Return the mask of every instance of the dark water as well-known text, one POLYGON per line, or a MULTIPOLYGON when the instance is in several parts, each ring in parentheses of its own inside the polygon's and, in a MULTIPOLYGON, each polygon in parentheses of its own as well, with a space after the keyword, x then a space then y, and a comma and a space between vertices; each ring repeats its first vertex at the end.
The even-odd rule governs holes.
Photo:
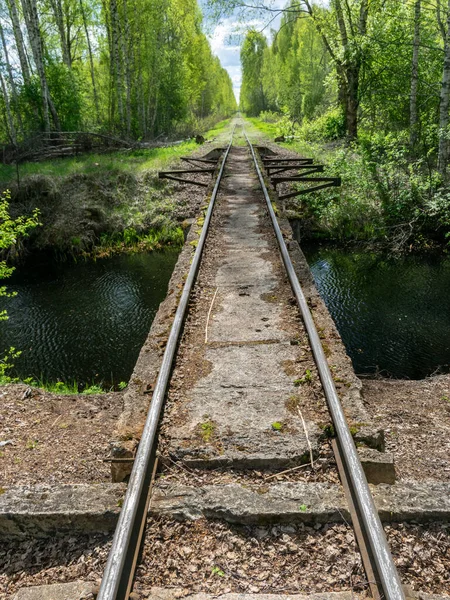
POLYGON ((383 254, 354 250, 346 250, 314 245, 302 246, 311 268, 317 285, 335 321, 357 373, 368 374, 380 371, 384 375, 399 378, 421 379, 437 370, 450 372, 450 257, 410 256, 390 258, 383 254))
POLYGON ((177 251, 158 253, 121 255, 93 262, 67 263, 42 263, 20 269, 7 281, 8 289, 18 291, 17 297, 2 299, 1 303, 8 310, 9 320, 0 324, 0 350, 12 346, 22 351, 22 356, 15 360, 14 375, 24 378, 30 376, 47 381, 56 381, 112 384, 128 380, 159 305, 166 295, 168 283, 177 258, 177 251))

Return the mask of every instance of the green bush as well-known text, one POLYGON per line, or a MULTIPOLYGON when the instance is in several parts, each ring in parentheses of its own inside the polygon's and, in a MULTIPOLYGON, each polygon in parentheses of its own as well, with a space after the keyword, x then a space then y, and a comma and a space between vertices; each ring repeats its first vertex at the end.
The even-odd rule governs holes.
POLYGON ((340 139, 345 136, 345 121, 343 113, 340 108, 333 108, 314 120, 308 121, 306 119, 298 129, 298 135, 305 140, 314 142, 317 141, 331 141, 340 139))

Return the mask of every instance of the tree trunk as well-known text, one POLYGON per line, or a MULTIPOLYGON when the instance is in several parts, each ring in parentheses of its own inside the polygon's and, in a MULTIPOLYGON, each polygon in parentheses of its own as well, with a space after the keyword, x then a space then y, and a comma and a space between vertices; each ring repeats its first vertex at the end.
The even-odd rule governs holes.
POLYGON ((79 0, 81 14, 87 42, 89 58, 91 79, 93 91, 95 109, 96 111, 96 121, 99 122, 100 115, 99 114, 99 104, 96 83, 94 66, 92 49, 90 39, 88 27, 83 2, 83 0, 79 0))
POLYGON ((19 104, 17 89, 13 74, 11 65, 9 57, 8 49, 5 38, 3 28, 0 22, 0 36, 1 40, 9 79, 15 111, 18 121, 20 130, 23 135, 23 124, 19 104))
POLYGON ((63 61, 70 70, 72 66, 68 42, 66 34, 64 23, 63 10, 61 4, 61 0, 50 0, 55 20, 59 34, 63 61))
POLYGON ((58 116, 55 108, 50 96, 45 70, 43 58, 43 44, 40 29, 36 4, 36 0, 22 0, 22 5, 33 55, 34 60, 39 77, 41 86, 41 91, 43 108, 44 126, 46 131, 50 131, 49 109, 51 114, 56 130, 60 131, 60 125, 58 116))
POLYGON ((16 0, 8 0, 8 6, 12 24, 13 26, 13 30, 22 74, 25 84, 28 84, 30 80, 30 71, 26 54, 22 32, 21 30, 19 17, 16 2, 16 0))
POLYGON ((16 147, 17 143, 17 137, 14 122, 13 116, 11 110, 8 94, 4 79, 0 72, 0 83, 4 99, 5 106, 6 116, 8 127, 8 132, 10 136, 12 142, 16 147))
POLYGON ((410 106, 410 144, 412 151, 416 147, 418 140, 418 113, 417 104, 418 82, 419 49, 420 45, 420 26, 421 4, 421 0, 416 0, 414 14, 414 27, 413 50, 412 62, 411 79, 410 106))
POLYGON ((110 8, 111 30, 111 54, 110 58, 114 80, 120 124, 120 128, 122 128, 123 122, 123 103, 122 92, 123 88, 122 83, 122 73, 120 51, 119 20, 117 3, 116 0, 110 0, 109 4, 110 8))
POLYGON ((442 176, 446 176, 447 167, 449 152, 448 136, 449 114, 450 86, 450 0, 448 0, 448 9, 446 33, 444 49, 444 61, 440 97, 439 124, 439 141, 438 164, 438 169, 442 176))
POLYGON ((128 15, 128 9, 127 0, 123 0, 123 10, 124 34, 122 37, 122 49, 125 71, 126 93, 126 108, 125 112, 126 118, 126 131, 129 138, 131 134, 131 78, 132 46, 130 42, 130 29, 128 15))

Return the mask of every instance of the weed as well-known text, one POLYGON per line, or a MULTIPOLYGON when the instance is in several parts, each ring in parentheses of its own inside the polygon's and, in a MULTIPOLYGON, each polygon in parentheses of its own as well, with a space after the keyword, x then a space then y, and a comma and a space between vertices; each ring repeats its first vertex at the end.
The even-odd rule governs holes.
POLYGON ((220 577, 224 577, 225 575, 224 571, 219 568, 218 566, 214 566, 211 570, 212 575, 216 575, 220 577))
POLYGON ((289 397, 289 398, 285 403, 286 409, 290 412, 296 414, 297 414, 297 411, 300 404, 300 399, 297 395, 293 395, 289 397))
POLYGON ((284 427, 283 423, 276 421, 271 424, 272 429, 275 431, 282 431, 283 427, 284 427))
POLYGON ((297 387, 303 384, 312 382, 312 374, 310 369, 306 369, 305 372, 304 376, 294 381, 294 385, 297 387))
POLYGON ((207 443, 210 441, 214 434, 216 429, 216 426, 214 422, 208 419, 208 420, 200 424, 201 435, 204 442, 207 443))
POLYGON ((334 428, 333 424, 329 423, 327 424, 323 424, 319 425, 322 430, 326 438, 335 438, 336 436, 335 428, 334 428))
POLYGON ((325 355, 328 359, 331 355, 331 350, 328 344, 324 342, 322 342, 322 347, 325 355))
POLYGON ((122 381, 120 382, 119 382, 118 386, 117 386, 119 390, 123 390, 128 386, 127 382, 122 381))
POLYGON ((34 450, 38 445, 38 441, 36 440, 29 439, 26 443, 26 449, 30 450, 34 450))
POLYGON ((83 392, 82 393, 86 395, 100 394, 104 394, 105 392, 101 386, 99 385, 92 385, 89 387, 85 388, 83 392))
POLYGON ((307 512, 308 507, 306 506, 308 505, 303 504, 301 506, 300 504, 299 510, 304 513, 307 512))
POLYGON ((2 487, 0 487, 0 495, 4 494, 5 492, 6 494, 6 490, 2 487))
POLYGON ((442 396, 441 400, 445 401, 450 402, 450 397, 448 396, 444 396, 446 395, 442 396))

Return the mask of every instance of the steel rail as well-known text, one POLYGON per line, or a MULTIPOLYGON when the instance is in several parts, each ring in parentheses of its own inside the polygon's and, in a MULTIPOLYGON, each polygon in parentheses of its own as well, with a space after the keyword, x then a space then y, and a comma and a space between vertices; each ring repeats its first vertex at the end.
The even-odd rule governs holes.
POLYGON ((375 561, 375 565, 386 600, 405 600, 403 589, 389 549, 383 528, 376 508, 351 434, 335 386, 332 374, 308 305, 294 268, 282 234, 252 145, 243 126, 244 135, 249 146, 277 239, 282 258, 305 325, 334 426, 342 451, 342 456, 348 475, 366 535, 375 561))
POLYGON ((202 231, 182 293, 170 332, 145 425, 135 458, 122 509, 119 517, 97 599, 98 600, 126 600, 126 584, 123 579, 130 574, 124 572, 130 552, 134 550, 133 543, 136 539, 135 529, 141 525, 136 523, 140 506, 146 497, 146 483, 150 483, 152 457, 154 452, 160 416, 178 343, 187 309, 191 291, 195 281, 205 243, 212 214, 225 166, 234 136, 235 126, 232 133, 230 142, 225 152, 212 194, 202 231))

